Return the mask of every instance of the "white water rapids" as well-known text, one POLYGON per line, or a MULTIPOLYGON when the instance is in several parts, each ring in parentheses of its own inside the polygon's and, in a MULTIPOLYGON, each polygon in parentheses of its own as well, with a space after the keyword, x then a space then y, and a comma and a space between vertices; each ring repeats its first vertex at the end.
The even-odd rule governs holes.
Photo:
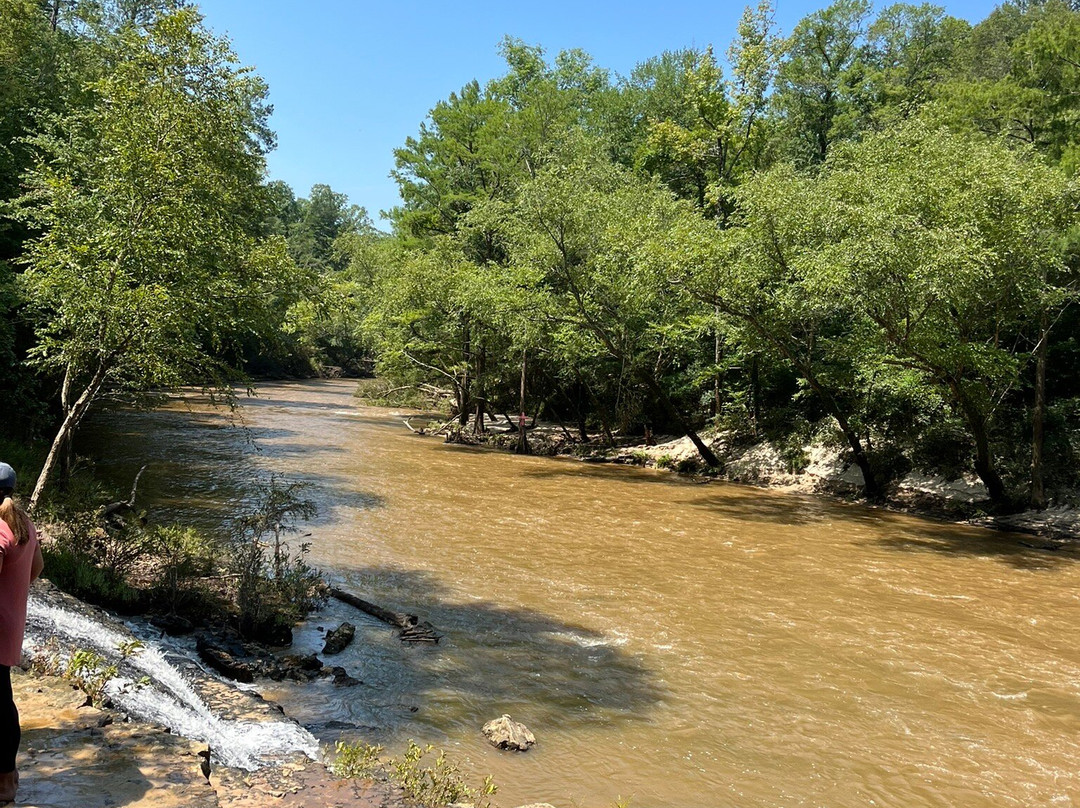
POLYGON ((76 650, 93 650, 119 667, 119 674, 106 684, 105 693, 119 708, 140 719, 165 726, 178 735, 208 743, 215 761, 224 765, 253 771, 270 758, 298 751, 316 760, 319 756, 318 742, 309 732, 295 723, 277 720, 256 721, 235 721, 216 716, 180 671, 166 659, 161 647, 152 640, 143 640, 144 647, 123 658, 118 648, 134 639, 77 613, 45 604, 32 597, 28 607, 27 628, 24 650, 32 657, 59 652, 65 663, 76 650), (49 641, 54 638, 59 641, 59 650, 49 641))

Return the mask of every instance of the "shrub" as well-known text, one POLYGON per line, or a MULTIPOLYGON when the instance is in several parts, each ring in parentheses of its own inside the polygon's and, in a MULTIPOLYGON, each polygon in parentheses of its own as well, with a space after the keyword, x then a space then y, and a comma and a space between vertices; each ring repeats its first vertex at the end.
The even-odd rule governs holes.
POLYGON ((214 542, 193 528, 172 525, 156 527, 149 532, 149 547, 157 562, 153 588, 159 600, 173 612, 195 593, 195 581, 212 573, 217 549, 214 542))
POLYGON ((379 756, 383 751, 383 746, 371 745, 360 742, 350 744, 340 740, 336 746, 334 759, 331 765, 332 773, 341 778, 373 778, 380 770, 379 756))
POLYGON ((330 769, 339 777, 372 777, 383 773, 402 788, 407 797, 425 808, 440 808, 452 804, 466 802, 477 808, 491 808, 490 798, 498 791, 491 776, 487 776, 478 788, 467 786, 458 767, 449 761, 445 753, 441 751, 430 766, 424 765, 424 760, 435 748, 431 746, 422 747, 410 740, 406 751, 399 757, 392 757, 383 762, 379 757, 384 748, 361 743, 350 744, 340 741, 336 747, 336 755, 330 769))
POLYGON ((676 461, 675 457, 669 454, 662 454, 656 461, 656 467, 663 469, 672 469, 676 467, 676 461))
POLYGON ((677 472, 681 474, 694 474, 701 470, 701 463, 699 458, 691 456, 678 460, 675 467, 677 472))
POLYGON ((263 486, 256 508, 236 521, 231 543, 231 565, 236 578, 236 601, 239 629, 244 635, 274 642, 286 641, 291 626, 325 598, 325 585, 318 571, 307 564, 308 544, 303 542, 295 553, 284 539, 286 535, 296 532, 295 518, 311 518, 317 510, 313 502, 302 497, 303 485, 298 483, 285 484, 273 474, 263 486))

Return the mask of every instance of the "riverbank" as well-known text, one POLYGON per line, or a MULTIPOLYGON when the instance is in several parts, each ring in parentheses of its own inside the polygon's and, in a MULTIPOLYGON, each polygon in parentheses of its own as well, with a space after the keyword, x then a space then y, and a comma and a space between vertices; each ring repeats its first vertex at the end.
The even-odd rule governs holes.
MULTIPOLYGON (((792 493, 819 496, 845 501, 858 500, 863 480, 859 469, 845 458, 847 453, 837 446, 817 443, 799 447, 780 447, 765 440, 754 442, 734 440, 726 433, 701 433, 701 437, 722 462, 719 470, 708 469, 702 464, 696 448, 688 437, 660 436, 645 444, 628 439, 617 440, 614 446, 586 444, 575 439, 564 426, 540 422, 527 429, 531 452, 542 455, 575 458, 584 462, 620 464, 668 471, 705 483, 716 480, 748 484, 792 493)), ((872 506, 949 522, 1031 535, 1043 542, 1036 547, 1050 551, 1058 549, 1055 543, 1080 540, 1080 509, 1070 504, 1056 504, 1044 510, 1029 509, 1007 514, 992 514, 986 487, 973 473, 950 478, 929 471, 914 469, 896 477, 885 488, 883 498, 872 506)), ((518 426, 505 418, 495 417, 485 432, 479 434, 467 429, 441 430, 420 418, 401 417, 407 429, 420 436, 440 435, 448 442, 469 444, 516 452, 519 438, 518 426)))

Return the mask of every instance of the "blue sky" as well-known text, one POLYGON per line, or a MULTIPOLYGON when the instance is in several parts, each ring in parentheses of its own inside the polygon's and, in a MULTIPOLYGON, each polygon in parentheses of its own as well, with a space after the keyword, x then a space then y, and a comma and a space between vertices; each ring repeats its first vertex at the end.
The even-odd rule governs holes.
MULTIPOLYGON (((496 47, 505 34, 543 46, 551 57, 562 49, 581 48, 592 55, 597 65, 625 75, 637 64, 668 49, 713 44, 721 54, 731 39, 745 3, 691 2, 684 0, 601 2, 406 2, 397 4, 343 0, 261 0, 203 0, 200 7, 210 28, 231 38, 243 63, 251 65, 268 81, 279 147, 269 157, 270 177, 288 182, 299 196, 305 196, 313 183, 326 183, 366 208, 379 225, 378 213, 399 203, 396 185, 387 175, 393 167, 393 149, 416 132, 431 106, 475 77, 484 82, 504 72, 496 47)), ((826 4, 826 0, 778 0, 776 19, 784 34, 802 17, 826 4)), ((998 4, 987 0, 961 0, 941 3, 949 13, 977 23, 998 4)))

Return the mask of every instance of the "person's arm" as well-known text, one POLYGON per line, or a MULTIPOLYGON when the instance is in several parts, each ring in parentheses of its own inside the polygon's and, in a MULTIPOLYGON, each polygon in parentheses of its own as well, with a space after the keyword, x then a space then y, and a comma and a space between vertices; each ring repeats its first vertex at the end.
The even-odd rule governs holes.
POLYGON ((39 577, 43 569, 44 565, 40 542, 36 546, 31 568, 30 581, 33 582, 39 577))

